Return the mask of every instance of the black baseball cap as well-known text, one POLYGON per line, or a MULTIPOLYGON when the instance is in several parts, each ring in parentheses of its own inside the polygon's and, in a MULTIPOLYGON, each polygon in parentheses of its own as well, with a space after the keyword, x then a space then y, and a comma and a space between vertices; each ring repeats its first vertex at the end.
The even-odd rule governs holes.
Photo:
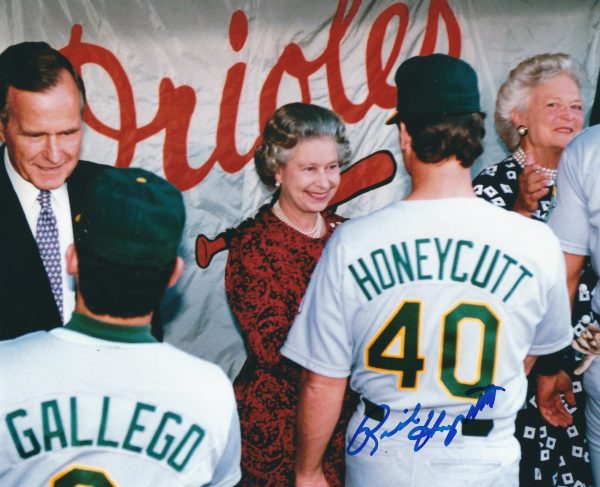
POLYGON ((181 192, 164 179, 146 170, 138 168, 108 168, 100 170, 90 183, 87 192, 83 198, 81 210, 74 218, 73 228, 76 248, 82 247, 105 260, 121 265, 160 268, 175 261, 185 222, 185 209, 181 192))
POLYGON ((480 112, 480 104, 477 75, 472 67, 463 60, 443 54, 434 54, 425 56, 415 56, 403 62, 396 71, 395 80, 397 87, 397 105, 396 112, 386 121, 387 125, 396 124, 406 115, 449 114, 462 114, 480 112))

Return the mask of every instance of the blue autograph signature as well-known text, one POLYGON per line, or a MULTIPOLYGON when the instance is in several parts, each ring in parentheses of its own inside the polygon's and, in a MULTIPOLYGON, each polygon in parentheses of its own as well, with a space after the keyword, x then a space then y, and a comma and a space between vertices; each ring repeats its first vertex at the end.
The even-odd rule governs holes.
MULTIPOLYGON (((384 412, 384 416, 373 429, 364 425, 369 419, 366 415, 352 437, 346 449, 347 454, 351 456, 358 454, 372 440, 374 444, 369 454, 372 456, 377 450, 379 446, 379 441, 392 436, 410 425, 417 425, 408 431, 408 438, 414 442, 414 452, 418 451, 438 432, 447 432, 443 445, 448 446, 452 441, 457 433, 457 425, 465 419, 468 420, 475 419, 480 411, 486 407, 493 408, 497 391, 506 391, 503 387, 491 384, 485 387, 472 388, 466 391, 467 395, 479 394, 476 404, 470 406, 466 415, 460 414, 455 418, 451 424, 442 425, 442 423, 446 415, 445 409, 441 411, 435 420, 436 411, 431 410, 428 414, 426 420, 423 424, 418 416, 422 406, 418 402, 409 417, 399 422, 392 430, 384 430, 377 434, 390 415, 391 411, 389 406, 385 404, 380 405, 384 412), (354 446, 360 435, 364 435, 360 444, 354 446)), ((404 408, 403 412, 406 416, 410 410, 404 408)))

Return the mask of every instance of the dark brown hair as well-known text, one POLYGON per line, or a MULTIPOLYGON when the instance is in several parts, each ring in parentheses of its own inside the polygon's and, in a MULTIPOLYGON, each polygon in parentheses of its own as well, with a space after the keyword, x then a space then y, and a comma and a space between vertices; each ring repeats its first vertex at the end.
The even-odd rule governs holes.
POLYGON ((58 84, 62 72, 65 71, 71 75, 77 86, 81 96, 81 110, 85 107, 86 100, 85 89, 83 81, 67 58, 48 44, 44 42, 24 42, 7 47, 0 55, 0 120, 4 125, 8 120, 10 108, 7 104, 7 94, 10 86, 20 90, 35 92, 42 92, 58 84))
POLYGON ((463 167, 470 167, 473 163, 483 152, 483 146, 482 141, 485 134, 484 122, 485 114, 478 112, 473 113, 453 115, 414 115, 402 117, 406 128, 412 139, 412 147, 420 161, 431 163, 436 163, 451 157, 456 157, 463 167))
POLYGON ((78 262, 78 291, 81 295, 87 307, 95 314, 123 318, 128 318, 144 316, 157 308, 166 289, 174 268, 174 263, 160 268, 152 268, 133 266, 126 266, 113 263, 95 255, 82 246, 77 246, 78 262))

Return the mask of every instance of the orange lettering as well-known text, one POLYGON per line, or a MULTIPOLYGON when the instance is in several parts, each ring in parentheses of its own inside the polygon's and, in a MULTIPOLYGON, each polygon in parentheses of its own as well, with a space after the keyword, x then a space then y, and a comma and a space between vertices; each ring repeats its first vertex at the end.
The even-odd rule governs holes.
MULTIPOLYGON (((241 96, 247 68, 245 61, 236 63, 228 69, 221 96, 214 149, 208 160, 195 169, 190 166, 187 155, 187 141, 191 118, 196 106, 195 90, 189 86, 175 86, 169 78, 160 80, 157 112, 151 122, 141 128, 137 125, 134 93, 126 72, 115 55, 105 48, 82 41, 82 25, 73 25, 68 45, 61 50, 80 73, 82 66, 89 63, 98 65, 105 70, 114 84, 117 96, 120 121, 119 127, 110 127, 99 120, 90 105, 86 110, 84 121, 97 132, 118 142, 116 167, 128 167, 131 163, 138 143, 164 130, 163 162, 165 177, 182 191, 190 189, 202 182, 217 162, 229 173, 238 172, 251 158, 261 138, 258 133, 248 152, 239 154, 236 143, 236 129, 241 96)), ((309 81, 310 76, 324 67, 331 105, 347 124, 360 122, 372 106, 388 109, 395 106, 396 88, 387 81, 398 60, 408 27, 409 13, 406 3, 397 2, 384 9, 375 20, 368 34, 365 56, 365 80, 368 95, 358 104, 348 98, 344 85, 340 47, 359 10, 362 0, 339 0, 331 24, 327 43, 322 53, 313 60, 307 60, 300 46, 294 43, 285 46, 266 78, 259 92, 258 124, 261 128, 276 108, 279 88, 285 74, 297 80, 303 102, 310 102, 312 97, 309 81), (382 59, 387 30, 395 18, 398 24, 387 59, 382 59)), ((448 38, 448 54, 459 57, 461 49, 461 33, 459 24, 447 0, 431 0, 425 32, 420 54, 431 54, 436 48, 440 19, 444 23, 448 38)), ((244 47, 249 34, 249 23, 245 13, 239 9, 231 17, 229 28, 229 42, 234 52, 240 52, 244 47)))

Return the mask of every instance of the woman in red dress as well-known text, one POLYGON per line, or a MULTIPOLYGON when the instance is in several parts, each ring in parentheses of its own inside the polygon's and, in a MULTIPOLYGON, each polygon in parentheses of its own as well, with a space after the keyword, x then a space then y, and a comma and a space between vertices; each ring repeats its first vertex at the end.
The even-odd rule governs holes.
MULTIPOLYGON (((255 217, 242 223, 232 238, 225 273, 225 280, 228 302, 239 323, 245 341, 248 358, 234 383, 242 432, 242 486, 281 486, 294 485, 295 416, 298 399, 300 368, 283 357, 279 351, 286 337, 314 268, 328 239, 344 218, 325 210, 337 190, 340 179, 340 167, 349 162, 350 148, 343 123, 335 113, 319 106, 301 103, 292 103, 280 107, 266 124, 263 134, 263 142, 255 152, 255 165, 261 181, 275 193, 272 203, 261 207, 255 217)), ((329 447, 324 468, 331 486, 342 485, 344 476, 344 425, 342 420, 329 447)))

